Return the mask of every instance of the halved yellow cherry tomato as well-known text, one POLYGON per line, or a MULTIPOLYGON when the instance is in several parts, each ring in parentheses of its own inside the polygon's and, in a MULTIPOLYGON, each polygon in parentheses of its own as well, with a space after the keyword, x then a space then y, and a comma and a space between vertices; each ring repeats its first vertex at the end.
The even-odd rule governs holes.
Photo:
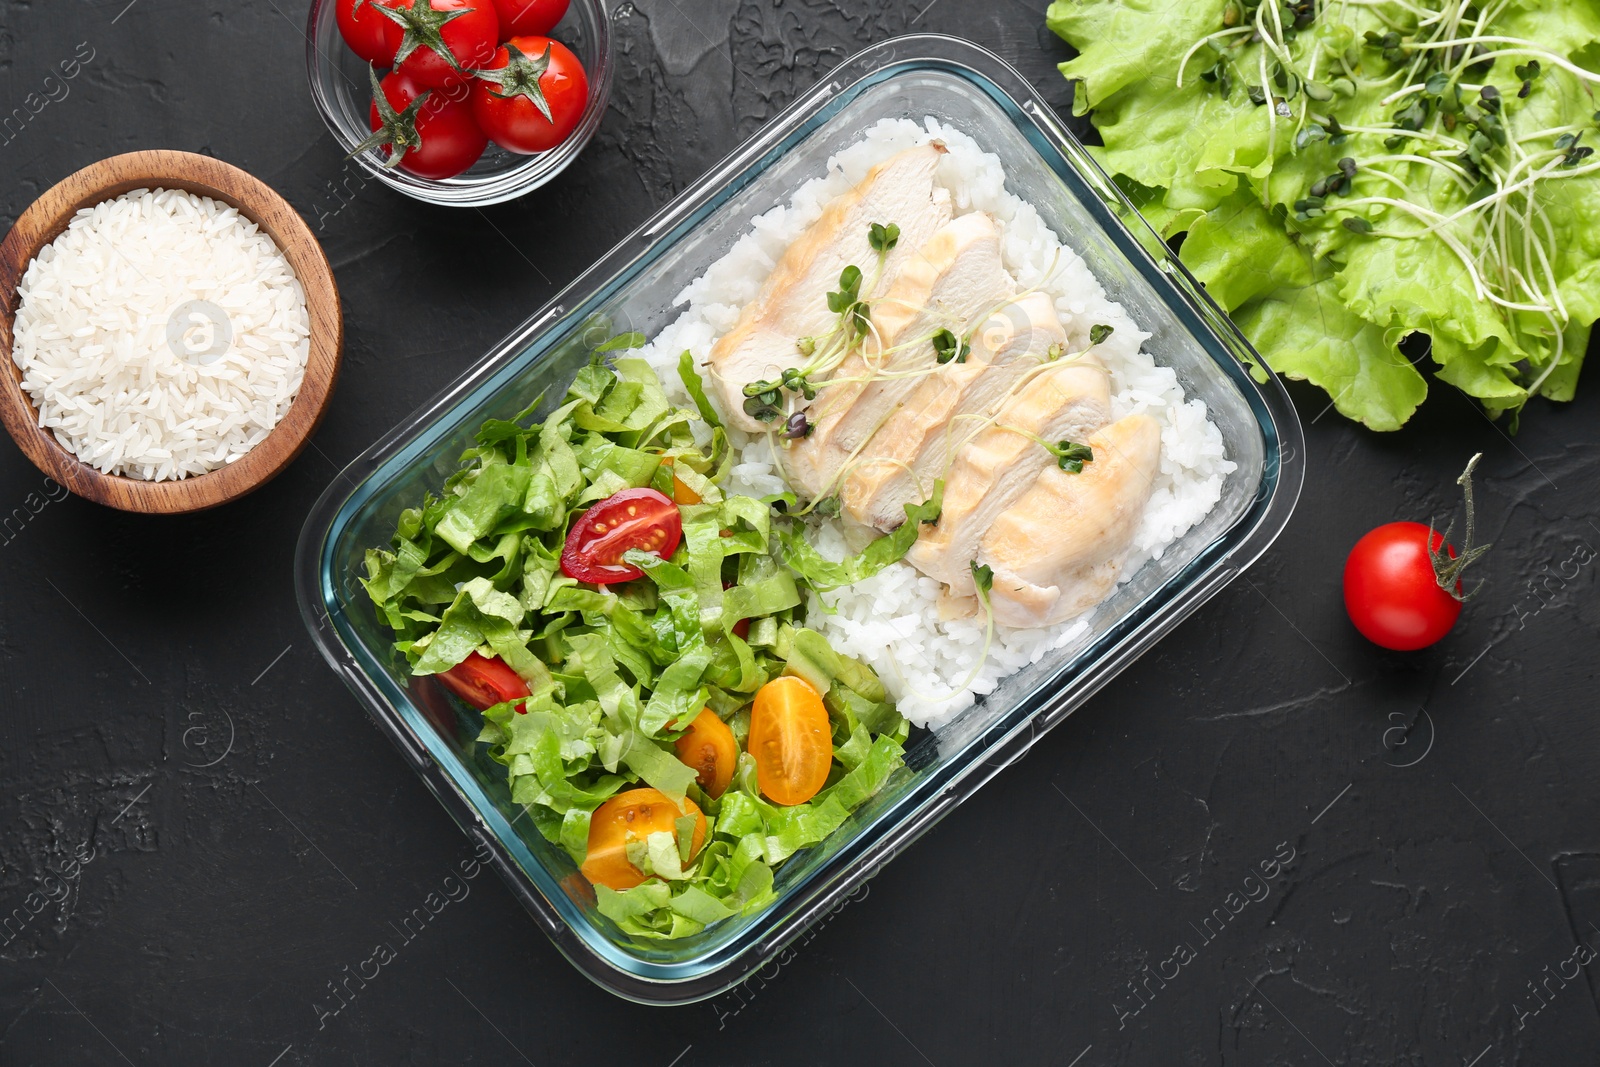
POLYGON ((751 717, 748 750, 756 760, 758 786, 762 794, 778 805, 792 806, 812 799, 824 786, 832 763, 831 726, 821 697, 810 684, 797 677, 784 676, 767 683, 757 692, 751 717))
POLYGON ((641 842, 651 833, 674 830, 675 821, 684 814, 693 814, 696 820, 692 841, 693 851, 697 853, 703 843, 706 831, 706 821, 700 809, 692 800, 685 798, 683 811, 657 789, 644 787, 617 794, 600 805, 591 816, 586 858, 580 869, 589 882, 619 891, 631 888, 645 882, 646 876, 628 860, 626 848, 630 834, 641 842))
POLYGON ((696 772, 699 785, 712 797, 720 797, 730 783, 734 773, 738 756, 737 744, 731 730, 715 712, 706 707, 690 725, 689 731, 675 743, 678 759, 696 772))

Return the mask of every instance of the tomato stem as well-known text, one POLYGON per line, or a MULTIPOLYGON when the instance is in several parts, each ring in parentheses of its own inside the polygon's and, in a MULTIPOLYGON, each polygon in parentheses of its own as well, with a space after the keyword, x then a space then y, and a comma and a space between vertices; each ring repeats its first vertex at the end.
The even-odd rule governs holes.
POLYGON ((505 44, 509 60, 504 68, 471 71, 475 76, 494 85, 488 92, 501 99, 512 99, 524 95, 532 102, 547 122, 553 122, 552 113, 540 83, 550 65, 552 46, 547 44, 541 57, 527 57, 513 42, 505 44))
POLYGON ((390 147, 390 155, 383 165, 388 170, 399 166, 407 152, 420 147, 422 142, 416 127, 419 112, 432 93, 431 89, 420 94, 402 111, 397 112, 391 104, 382 88, 374 68, 369 63, 369 77, 373 93, 374 104, 379 114, 379 128, 356 146, 345 159, 352 159, 367 151, 386 146, 390 147))
POLYGON ((1465 533, 1462 552, 1457 557, 1451 558, 1448 542, 1454 528, 1453 518, 1442 535, 1437 548, 1433 545, 1433 530, 1430 522, 1428 549, 1437 582, 1442 589, 1458 601, 1463 602, 1476 594, 1482 585, 1481 581, 1471 591, 1464 594, 1458 588, 1461 576, 1467 567, 1488 552, 1492 545, 1473 546, 1475 518, 1473 490, 1471 477, 1476 465, 1481 458, 1480 452, 1472 457, 1457 482, 1463 489, 1465 517, 1465 533))
POLYGON ((427 0, 413 0, 409 6, 391 8, 380 5, 373 5, 377 12, 402 27, 404 33, 392 65, 397 68, 420 47, 425 47, 436 54, 454 70, 462 71, 461 65, 442 36, 444 26, 455 19, 471 13, 469 8, 446 12, 435 10, 427 0))

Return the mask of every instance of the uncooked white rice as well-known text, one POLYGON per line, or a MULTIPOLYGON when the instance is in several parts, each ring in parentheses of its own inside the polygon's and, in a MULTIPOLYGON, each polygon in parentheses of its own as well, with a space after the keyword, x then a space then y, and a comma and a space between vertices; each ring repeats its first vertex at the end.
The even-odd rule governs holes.
POLYGON ((310 326, 303 289, 273 239, 227 204, 179 190, 144 189, 82 209, 63 233, 30 262, 19 287, 20 305, 15 322, 13 357, 44 426, 79 459, 105 473, 158 481, 200 474, 236 461, 261 442, 285 416, 302 382, 309 354, 310 326))
MULTIPOLYGON (((906 120, 883 120, 830 160, 827 175, 804 184, 790 200, 755 219, 750 232, 675 299, 687 309, 642 351, 676 401, 689 402, 676 372, 678 355, 687 348, 703 366, 716 340, 733 325, 787 248, 833 199, 863 179, 871 166, 902 150, 937 139, 948 147, 937 177, 951 192, 956 212, 987 211, 1001 224, 1004 264, 1022 288, 1047 283, 1075 351, 1088 346, 1088 329, 1103 322, 1115 330, 1096 350, 1112 374, 1112 418, 1143 412, 1162 426, 1160 472, 1123 574, 1125 580, 1208 514, 1220 498, 1224 478, 1236 468, 1226 455, 1221 434, 1199 399, 1187 399, 1172 369, 1158 365, 1140 347, 1147 338, 1118 303, 1112 302, 1079 256, 1060 242, 1035 209, 1006 190, 1002 163, 964 134, 928 118, 923 127, 906 120)), ((871 662, 909 720, 935 728, 995 688, 1001 679, 1086 634, 1092 612, 1047 629, 997 628, 987 659, 969 685, 964 687, 983 648, 986 624, 981 617, 940 622, 937 607, 940 584, 899 562, 860 584, 825 595, 832 614, 814 596, 807 619, 839 650, 871 662)), ((785 490, 766 439, 729 431, 737 454, 728 491, 758 496, 785 490)), ((816 532, 817 549, 839 560, 853 547, 841 522, 828 521, 816 532)))

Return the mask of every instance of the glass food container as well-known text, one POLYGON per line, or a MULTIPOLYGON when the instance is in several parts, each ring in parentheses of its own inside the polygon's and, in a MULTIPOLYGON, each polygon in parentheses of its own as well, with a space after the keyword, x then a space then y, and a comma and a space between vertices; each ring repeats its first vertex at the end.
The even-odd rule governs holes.
MULTIPOLYGON (((548 35, 570 48, 584 66, 590 90, 585 112, 571 135, 555 149, 529 156, 511 153, 491 143, 478 162, 461 175, 443 180, 425 179, 401 169, 384 168, 381 150, 365 152, 356 157, 358 164, 385 184, 409 196, 435 205, 479 207, 514 199, 548 183, 572 163, 592 139, 606 112, 613 72, 609 0, 573 0, 564 17, 548 35)), ((347 153, 370 134, 369 116, 372 97, 367 63, 346 46, 337 27, 334 0, 312 0, 305 33, 308 78, 315 105, 325 124, 347 153)))
POLYGON ((715 995, 752 974, 958 804, 963 802, 1258 557, 1284 528, 1304 478, 1301 426, 1278 380, 1256 383, 1247 370, 1250 346, 1021 76, 988 50, 946 36, 918 35, 888 40, 851 58, 618 246, 488 354, 481 364, 375 443, 333 483, 309 516, 298 547, 295 583, 305 621, 323 654, 468 835, 485 846, 513 891, 573 965, 618 996, 645 1003, 680 1004, 715 995), (1003 161, 1011 190, 1034 205, 1151 337, 1145 348, 1174 370, 1191 397, 1203 398, 1236 465, 1212 514, 1133 576, 1093 615, 1089 633, 1019 673, 937 732, 915 731, 902 769, 835 834, 777 869, 775 904, 676 942, 635 943, 597 912, 590 889, 565 853, 544 840, 508 797, 503 771, 476 742, 477 715, 443 696, 434 682, 411 679, 358 580, 365 548, 388 543, 399 512, 442 484, 483 420, 511 417, 542 389, 558 399, 593 345, 625 330, 656 332, 677 315, 672 297, 730 248, 755 216, 782 202, 804 181, 823 172, 826 159, 880 118, 931 116, 962 130, 1003 161))

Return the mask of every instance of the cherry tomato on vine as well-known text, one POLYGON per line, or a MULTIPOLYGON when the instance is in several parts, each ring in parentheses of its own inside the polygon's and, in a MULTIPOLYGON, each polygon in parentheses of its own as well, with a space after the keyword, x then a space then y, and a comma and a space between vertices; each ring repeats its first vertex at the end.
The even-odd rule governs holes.
POLYGON ((524 35, 546 35, 561 21, 567 11, 571 0, 494 0, 500 18, 501 34, 503 38, 524 35))
POLYGON ((1455 624, 1462 608, 1461 600, 1441 586, 1435 571, 1433 552, 1440 551, 1444 543, 1443 535, 1417 522, 1393 522, 1374 529, 1359 540, 1347 559, 1343 579, 1345 604, 1352 622, 1365 637, 1383 647, 1404 652, 1430 646, 1445 636, 1455 624))
POLYGON ((391 23, 388 38, 393 44, 391 51, 396 69, 425 87, 438 88, 465 83, 471 78, 468 72, 487 62, 494 56, 500 33, 499 20, 493 0, 388 0, 378 12, 391 23))
POLYGON ((392 65, 399 42, 399 34, 394 23, 376 9, 380 6, 391 6, 397 0, 336 0, 336 20, 341 36, 354 53, 369 63, 384 67, 392 65))
POLYGON ((552 149, 567 139, 581 120, 588 102, 588 80, 582 64, 566 45, 543 36, 518 36, 507 41, 486 67, 478 70, 472 93, 473 112, 480 126, 499 146, 517 154, 532 154, 552 149))
POLYGON ((672 500, 652 488, 636 488, 621 491, 593 505, 577 521, 567 535, 561 558, 562 573, 581 582, 602 585, 630 581, 644 576, 642 571, 622 561, 623 554, 630 549, 638 549, 668 558, 676 550, 682 535, 681 515, 672 500))
POLYGON ((591 883, 620 891, 642 884, 646 879, 645 874, 628 860, 627 849, 629 838, 643 842, 652 832, 674 832, 676 820, 687 813, 695 817, 691 855, 699 851, 706 835, 706 820, 697 805, 686 796, 681 811, 669 798, 654 788, 636 788, 616 795, 603 802, 591 815, 585 862, 579 868, 591 883))
POLYGON ((498 704, 530 696, 531 692, 522 678, 499 657, 486 657, 475 651, 464 660, 451 669, 436 676, 446 689, 479 710, 485 710, 498 704))
POLYGON ((357 152, 376 147, 386 147, 391 168, 396 166, 421 177, 438 180, 456 176, 468 169, 480 158, 487 145, 487 138, 472 119, 471 109, 465 101, 449 99, 449 90, 429 89, 397 70, 384 77, 380 84, 373 75, 374 98, 369 115, 373 135, 357 147, 357 152))
POLYGON ((759 792, 778 805, 793 806, 809 800, 823 788, 832 765, 832 730, 823 700, 814 687, 799 677, 783 676, 766 683, 758 692, 752 709, 747 748, 756 761, 759 792))
POLYGON ((1473 546, 1474 510, 1471 475, 1480 456, 1474 456, 1457 482, 1462 486, 1465 504, 1466 530, 1460 557, 1447 541, 1453 524, 1443 534, 1417 522, 1393 522, 1378 527, 1359 539, 1347 558, 1343 576, 1343 591, 1347 612, 1357 629, 1372 642, 1392 650, 1409 651, 1428 647, 1443 638, 1457 622, 1465 598, 1460 577, 1464 570, 1489 550, 1489 546, 1473 546))

